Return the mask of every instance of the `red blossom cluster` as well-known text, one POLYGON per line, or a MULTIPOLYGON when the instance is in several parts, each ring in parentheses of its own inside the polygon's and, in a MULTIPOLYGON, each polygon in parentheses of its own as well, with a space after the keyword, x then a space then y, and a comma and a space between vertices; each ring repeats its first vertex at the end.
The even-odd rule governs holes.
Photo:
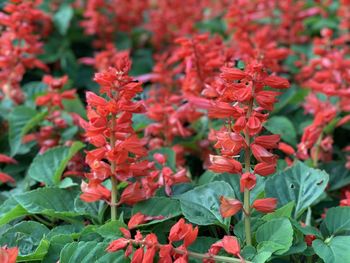
POLYGON ((148 1, 130 0, 115 0, 111 1, 97 0, 88 0, 84 9, 84 16, 85 20, 81 21, 81 25, 84 29, 86 34, 98 36, 94 42, 95 46, 101 48, 114 41, 115 35, 118 31, 128 32, 143 21, 143 12, 148 6, 148 1))
POLYGON ((312 124, 306 127, 299 145, 298 146, 298 157, 304 160, 310 158, 310 153, 315 165, 320 161, 326 162, 332 160, 333 148, 333 140, 331 132, 334 128, 344 125, 350 121, 350 91, 349 87, 350 81, 350 73, 348 69, 350 65, 350 61, 346 56, 350 53, 347 47, 348 35, 342 35, 335 38, 332 30, 326 28, 321 31, 321 38, 314 39, 314 52, 316 57, 310 60, 308 64, 302 68, 298 78, 302 83, 302 86, 311 89, 311 92, 306 99, 304 106, 305 112, 314 116, 312 124), (334 127, 329 130, 330 124, 334 127))
POLYGON ((38 68, 47 71, 49 68, 36 57, 42 53, 42 45, 41 38, 45 36, 49 33, 51 26, 50 17, 37 8, 41 1, 28 0, 28 1, 13 1, 8 2, 0 13, 0 25, 2 26, 0 40, 0 90, 6 98, 10 99, 17 103, 22 103, 25 98, 20 88, 20 83, 24 75, 28 69, 38 68))
MULTIPOLYGON (((223 239, 213 244, 207 254, 195 254, 188 250, 189 246, 197 239, 198 233, 198 227, 193 228, 192 224, 187 224, 182 217, 170 230, 168 237, 169 243, 167 244, 160 244, 156 235, 152 233, 145 236, 145 238, 138 230, 134 238, 131 237, 130 231, 124 228, 119 228, 124 237, 111 242, 106 250, 109 252, 114 252, 120 250, 125 249, 125 257, 133 256, 131 262, 138 263, 152 263, 158 253, 158 262, 163 263, 187 263, 189 255, 203 259, 203 262, 212 263, 219 259, 215 256, 223 249, 228 253, 244 261, 240 253, 240 245, 236 237, 230 236, 224 236, 223 239), (175 246, 173 242, 182 242, 182 244, 175 246), (134 247, 139 247, 134 251, 134 247)), ((138 213, 137 215, 138 219, 140 216, 138 213)))

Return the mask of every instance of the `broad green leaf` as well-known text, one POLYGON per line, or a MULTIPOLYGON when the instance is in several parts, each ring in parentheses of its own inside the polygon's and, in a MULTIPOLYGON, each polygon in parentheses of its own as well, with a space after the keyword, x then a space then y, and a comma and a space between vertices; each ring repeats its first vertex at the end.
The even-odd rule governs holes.
POLYGON ((98 223, 102 223, 105 209, 108 207, 103 201, 93 202, 85 202, 81 200, 80 195, 75 198, 74 204, 74 208, 77 213, 88 215, 98 221, 98 223))
POLYGON ((280 134, 283 141, 284 141, 293 145, 297 144, 296 143, 296 131, 292 123, 288 118, 281 116, 272 116, 264 125, 264 127, 269 131, 274 134, 280 134))
POLYGON ((127 228, 127 226, 122 222, 118 220, 116 221, 112 221, 105 224, 97 228, 95 232, 102 236, 104 239, 109 240, 113 240, 123 236, 119 228, 124 227, 122 228, 127 228))
POLYGON ((293 201, 295 202, 294 218, 296 218, 302 214, 304 210, 308 207, 320 197, 328 184, 328 174, 323 171, 311 168, 300 162, 298 162, 291 167, 270 177, 266 180, 265 187, 266 197, 274 197, 278 199, 278 205, 281 206, 293 201))
POLYGON ((23 221, 14 226, 10 228, 1 236, 0 241, 0 246, 7 245, 10 247, 18 246, 19 250, 19 254, 18 261, 36 260, 40 260, 44 257, 47 252, 49 245, 49 241, 42 239, 49 233, 49 229, 45 226, 37 222, 31 221, 23 221))
POLYGON ((66 245, 62 250, 60 256, 60 263, 93 263, 91 262, 98 263, 111 263, 109 262, 118 263, 126 263, 130 261, 124 256, 124 252, 120 251, 113 253, 107 253, 105 250, 109 243, 105 243, 93 241, 88 242, 74 242, 66 245))
POLYGON ((318 239, 313 241, 312 246, 316 254, 326 263, 350 263, 350 236, 336 236, 331 239, 324 242, 323 241, 318 239))
POLYGON ((28 214, 28 212, 20 205, 18 203, 14 198, 8 198, 0 207, 0 225, 3 225, 15 219, 23 216, 28 214))
POLYGON ((79 216, 80 214, 74 211, 74 200, 77 195, 77 191, 57 188, 39 188, 13 197, 29 214, 40 214, 58 218, 63 218, 79 216))
POLYGON ((68 147, 64 146, 55 147, 48 150, 42 154, 38 154, 34 159, 28 170, 28 176, 40 182, 44 182, 47 186, 59 185, 63 173, 69 161, 78 151, 85 146, 80 142, 74 142, 72 146, 68 147))
POLYGON ((326 163, 321 166, 326 170, 329 175, 329 186, 328 190, 332 191, 335 190, 339 189, 345 186, 350 184, 350 170, 346 169, 345 168, 345 162, 334 161, 332 162, 326 163))
POLYGON ((65 234, 60 234, 51 238, 50 243, 50 245, 46 255, 45 256, 42 262, 43 263, 49 263, 56 262, 59 260, 60 254, 61 251, 66 244, 74 242, 73 237, 72 239, 71 235, 65 234))
POLYGON ((289 220, 285 218, 276 218, 278 219, 273 219, 265 223, 259 227, 256 233, 256 240, 258 244, 257 250, 257 254, 254 258, 253 262, 264 262, 271 257, 272 254, 281 255, 289 250, 292 245, 293 239, 293 229, 291 224, 289 220))
POLYGON ((290 218, 292 214, 293 209, 295 205, 295 204, 293 201, 281 207, 272 213, 267 214, 264 216, 262 218, 267 221, 277 218, 286 217, 286 218, 290 218))
POLYGON ((205 185, 199 186, 177 197, 180 201, 182 213, 183 213, 186 219, 192 223, 200 225, 207 225, 216 224, 221 226, 228 230, 230 222, 229 218, 224 219, 220 213, 220 202, 219 200, 220 196, 225 196, 234 198, 234 192, 230 186, 230 185, 225 182, 221 182, 217 181, 205 185))
POLYGON ((135 213, 140 212, 146 215, 153 216, 164 216, 164 218, 165 219, 152 221, 148 224, 153 224, 181 215, 181 210, 180 203, 178 200, 172 199, 165 197, 154 197, 150 199, 139 203, 134 206, 132 210, 132 214, 137 214, 135 213))
POLYGON ((350 207, 344 206, 340 207, 337 207, 331 208, 327 210, 325 220, 324 218, 323 225, 325 226, 329 233, 329 235, 336 235, 346 231, 350 231, 350 207))
POLYGON ((68 99, 66 99, 62 101, 64 108, 67 112, 73 112, 78 114, 82 117, 86 119, 87 119, 86 112, 85 108, 82 102, 79 97, 75 96, 75 99, 66 100, 68 99))
POLYGON ((73 17, 74 11, 72 7, 68 4, 62 4, 59 9, 55 14, 53 17, 53 21, 55 26, 60 33, 61 35, 65 35, 67 32, 71 21, 73 17))
POLYGON ((10 113, 8 121, 9 121, 9 142, 11 149, 11 156, 14 156, 19 150, 22 143, 22 137, 26 134, 43 120, 47 114, 47 112, 42 112, 40 113, 29 107, 23 106, 18 106, 10 113))

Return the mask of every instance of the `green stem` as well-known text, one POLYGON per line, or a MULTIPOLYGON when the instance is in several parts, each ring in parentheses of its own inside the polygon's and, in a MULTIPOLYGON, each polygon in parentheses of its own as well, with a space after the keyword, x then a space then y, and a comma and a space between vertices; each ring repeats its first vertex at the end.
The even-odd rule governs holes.
POLYGON ((313 167, 316 168, 318 167, 319 153, 321 145, 320 147, 320 145, 322 140, 323 134, 321 133, 316 142, 315 147, 316 147, 315 151, 315 155, 313 159, 313 167))
MULTIPOLYGON (((118 183, 117 180, 114 175, 116 166, 116 164, 113 160, 111 163, 111 173, 112 171, 111 181, 111 221, 116 221, 117 219, 117 201, 118 197, 117 184, 118 183)), ((114 132, 116 123, 116 117, 117 116, 113 115, 111 117, 111 127, 110 142, 111 150, 113 150, 115 145, 115 136, 114 132)))
MULTIPOLYGON (((243 207, 245 212, 244 217, 245 234, 246 238, 246 244, 248 245, 252 245, 251 231, 251 227, 250 210, 251 210, 250 203, 250 190, 246 188, 244 190, 244 200, 243 207)), ((251 139, 249 134, 246 130, 245 133, 245 138, 247 146, 245 149, 245 173, 250 172, 250 154, 251 156, 250 147, 250 141, 251 139)), ((251 100, 248 105, 247 118, 249 118, 252 112, 253 106, 253 100, 251 100)))

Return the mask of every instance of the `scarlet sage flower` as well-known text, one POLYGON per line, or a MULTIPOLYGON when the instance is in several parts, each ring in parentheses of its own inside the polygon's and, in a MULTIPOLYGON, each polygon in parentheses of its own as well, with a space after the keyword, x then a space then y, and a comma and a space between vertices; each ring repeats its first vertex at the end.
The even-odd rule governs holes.
POLYGON ((243 208, 243 204, 239 200, 230 198, 227 198, 223 196, 221 196, 220 199, 220 212, 222 216, 222 217, 227 218, 225 217, 230 217, 234 215, 238 212, 243 208))
POLYGON ((258 211, 264 213, 270 213, 274 211, 275 211, 277 204, 277 199, 275 198, 267 198, 263 199, 259 199, 254 201, 252 207, 258 211))
POLYGON ((2 246, 4 247, 0 247, 0 262, 5 263, 15 263, 17 258, 18 253, 18 249, 17 247, 9 248, 6 246, 2 246))

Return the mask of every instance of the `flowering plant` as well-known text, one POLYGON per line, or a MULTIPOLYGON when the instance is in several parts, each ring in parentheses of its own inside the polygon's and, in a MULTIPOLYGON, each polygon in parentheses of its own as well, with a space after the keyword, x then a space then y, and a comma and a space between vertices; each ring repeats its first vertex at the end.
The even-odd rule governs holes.
POLYGON ((237 262, 303 262, 350 263, 350 148, 349 143, 350 103, 350 61, 349 36, 350 2, 346 0, 333 1, 209 0, 131 0, 66 0, 62 1, 28 0, 0 1, 0 233, 0 263, 29 262, 59 263, 78 262, 130 262, 134 263, 237 262))

